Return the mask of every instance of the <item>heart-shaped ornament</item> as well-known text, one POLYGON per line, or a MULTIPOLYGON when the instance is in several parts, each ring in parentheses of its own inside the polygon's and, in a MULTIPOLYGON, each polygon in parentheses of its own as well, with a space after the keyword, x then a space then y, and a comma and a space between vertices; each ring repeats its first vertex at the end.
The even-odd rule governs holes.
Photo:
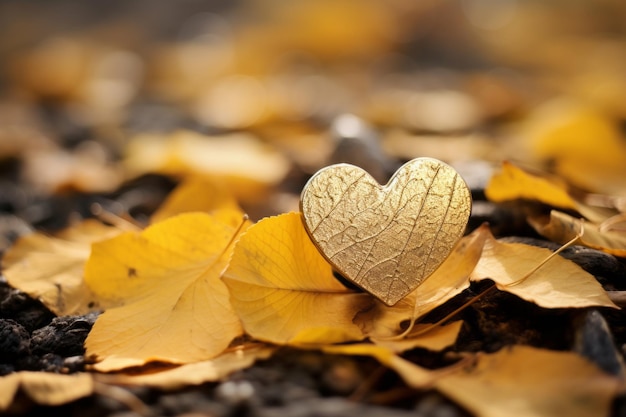
POLYGON ((395 173, 386 185, 382 186, 361 168, 347 164, 337 164, 321 169, 308 182, 303 189, 300 202, 306 230, 323 256, 345 277, 390 306, 410 293, 442 264, 464 232, 471 211, 471 197, 468 187, 458 173, 448 165, 433 158, 417 158, 406 163, 395 173))

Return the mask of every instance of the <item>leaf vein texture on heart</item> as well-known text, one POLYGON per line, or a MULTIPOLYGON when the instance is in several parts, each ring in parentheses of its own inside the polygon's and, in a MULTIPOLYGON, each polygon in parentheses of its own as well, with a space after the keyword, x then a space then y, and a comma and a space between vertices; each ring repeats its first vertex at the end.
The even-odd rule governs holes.
POLYGON ((301 205, 306 230, 320 252, 342 275, 389 305, 394 304, 416 288, 443 262, 465 230, 471 207, 471 196, 465 183, 453 168, 440 161, 429 158, 419 158, 408 162, 397 171, 386 185, 382 186, 360 168, 347 164, 338 164, 322 169, 309 180, 302 192, 301 205))
MULTIPOLYGON (((411 229, 402 249, 397 256, 396 267, 392 275, 392 280, 390 284, 389 291, 391 291, 393 284, 399 280, 403 281, 399 277, 401 262, 407 252, 406 248, 410 242, 418 222, 419 217, 424 209, 424 206, 433 187, 432 187, 441 167, 436 167, 436 171, 430 180, 430 183, 426 190, 426 194, 421 200, 419 204, 419 208, 416 212, 414 217, 409 217, 412 220, 411 229)), ((422 269, 420 278, 423 279, 426 265, 428 265, 433 246, 431 246, 429 253, 424 262, 424 269, 422 269)), ((410 177, 404 186, 401 187, 402 191, 401 197, 403 197, 411 180, 410 177)), ((397 216, 405 208, 412 199, 410 197, 404 207, 397 210, 397 216)))
MULTIPOLYGON (((352 186, 358 185, 360 180, 366 175, 365 171, 360 177, 358 177, 345 187, 345 189, 342 187, 337 187, 340 191, 340 195, 336 197, 332 197, 332 203, 329 210, 319 221, 313 228, 316 229, 324 222, 324 220, 328 219, 335 210, 345 201, 345 197, 348 192, 354 187, 352 186)), ((328 184, 328 188, 325 193, 320 194, 323 195, 329 195, 334 196, 336 193, 335 188, 338 184, 331 182, 328 184)), ((344 182, 342 177, 338 177, 340 184, 344 182)))
MULTIPOLYGON (((439 235, 443 230, 443 226, 445 222, 448 217, 450 207, 452 200, 452 195, 449 195, 449 198, 447 202, 443 216, 440 218, 441 222, 435 230, 435 235, 433 239, 434 242, 439 242, 439 235)), ((435 249, 435 245, 432 245, 429 250, 424 264, 428 264, 430 260, 433 255, 433 250, 435 249)), ((458 177, 454 176, 452 179, 453 183, 451 188, 455 190, 458 177)), ((422 272, 426 272, 423 269, 422 272)), ((424 278, 422 275, 422 279, 424 278)), ((434 183, 434 177, 433 180, 434 183)))

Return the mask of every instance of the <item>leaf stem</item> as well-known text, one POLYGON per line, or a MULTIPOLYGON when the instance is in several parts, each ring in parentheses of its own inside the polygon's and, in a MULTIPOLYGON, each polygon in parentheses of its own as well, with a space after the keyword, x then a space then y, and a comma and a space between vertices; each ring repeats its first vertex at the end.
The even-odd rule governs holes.
POLYGON ((583 236, 584 232, 584 220, 579 218, 580 222, 580 229, 574 237, 564 244, 558 249, 552 253, 540 263, 530 271, 521 278, 508 284, 503 285, 509 288, 518 285, 522 283, 543 266, 550 260, 567 248, 574 244, 575 242, 583 236))
POLYGON ((90 206, 90 210, 93 215, 97 218, 103 222, 108 223, 121 230, 126 231, 137 231, 143 229, 143 227, 131 218, 129 219, 116 214, 110 211, 105 209, 100 203, 95 203, 90 206))
POLYGON ((224 247, 222 251, 218 257, 215 259, 220 259, 226 252, 235 241, 241 232, 245 224, 249 219, 248 215, 244 213, 242 217, 242 221, 239 224, 237 228, 234 232, 231 238, 227 244, 224 247))

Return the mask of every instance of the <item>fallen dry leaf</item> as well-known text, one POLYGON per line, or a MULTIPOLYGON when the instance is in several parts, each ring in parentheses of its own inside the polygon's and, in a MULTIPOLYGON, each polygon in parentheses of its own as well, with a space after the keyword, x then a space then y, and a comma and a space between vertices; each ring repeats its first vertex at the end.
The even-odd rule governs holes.
POLYGON ((266 359, 274 353, 277 348, 265 345, 247 347, 226 352, 212 359, 178 366, 160 371, 155 371, 147 367, 144 372, 136 374, 94 374, 95 380, 111 384, 122 385, 143 386, 167 390, 176 390, 192 385, 197 385, 207 382, 213 382, 221 380, 230 374, 238 370, 247 368, 258 360, 266 359))
POLYGON ((183 213, 197 211, 202 211, 212 213, 230 213, 241 210, 236 200, 230 191, 224 185, 217 181, 204 177, 196 177, 195 176, 186 179, 170 193, 155 213, 153 213, 150 219, 151 223, 156 223, 167 218, 183 213))
POLYGON ((232 305, 242 321, 245 331, 253 337, 275 343, 321 344, 360 340, 365 337, 352 320, 356 313, 370 304, 373 300, 369 295, 357 293, 345 287, 333 276, 331 267, 319 253, 305 232, 300 213, 294 212, 263 219, 243 233, 236 245, 229 265, 222 278, 229 290, 232 305))
POLYGON ((238 319, 228 301, 228 291, 219 278, 232 251, 231 242, 242 223, 240 216, 239 225, 223 223, 207 213, 186 213, 167 219, 140 232, 131 232, 94 244, 85 268, 85 281, 96 295, 112 306, 98 318, 86 341, 86 356, 96 356, 101 362, 95 365, 96 370, 108 371, 152 361, 187 363, 209 359, 221 353, 242 330, 238 319))
POLYGON ((454 169, 440 161, 428 158, 419 158, 408 162, 399 169, 385 186, 379 185, 367 172, 356 166, 345 164, 332 165, 321 170, 312 177, 302 191, 301 204, 305 226, 311 238, 324 257, 345 277, 388 305, 393 305, 413 291, 441 265, 465 230, 471 207, 471 197, 466 184, 454 169))
POLYGON ((94 387, 92 374, 84 373, 79 373, 70 375, 66 375, 42 372, 35 372, 24 371, 13 373, 0 378, 0 411, 5 410, 10 406, 14 399, 16 394, 21 391, 38 404, 51 406, 64 404, 92 394, 94 387))
POLYGON ((567 209, 578 210, 578 203, 567 193, 567 186, 562 179, 553 176, 551 177, 532 174, 505 160, 502 165, 502 171, 492 176, 485 189, 485 194, 488 199, 495 202, 501 202, 519 199, 535 200, 551 206, 567 209))
POLYGON ((618 212, 611 208, 588 204, 590 195, 578 191, 576 199, 570 194, 568 185, 561 178, 539 173, 532 173, 509 162, 503 162, 501 171, 491 178, 485 190, 485 194, 488 199, 495 202, 503 202, 523 199, 537 201, 558 208, 575 210, 588 219, 595 222, 601 222, 618 212))
POLYGON ((520 243, 504 243, 497 240, 491 235, 485 240, 482 256, 471 275, 472 280, 492 279, 500 290, 509 292, 521 298, 546 308, 576 308, 594 306, 616 307, 593 275, 588 273, 571 261, 559 256, 553 257, 541 265, 553 252, 545 248, 536 247, 520 243))
POLYGON ((50 97, 58 99, 78 98, 80 90, 89 72, 89 63, 92 59, 96 49, 92 42, 70 37, 51 37, 33 48, 18 56, 12 61, 9 69, 14 77, 17 84, 22 86, 42 97, 50 97), (46 71, 41 71, 40 68, 46 68, 46 71))
POLYGON ((410 323, 460 293, 469 286, 469 278, 481 255, 484 242, 490 234, 488 226, 483 225, 467 236, 462 238, 457 244, 450 255, 439 268, 414 291, 392 307, 390 307, 377 300, 374 307, 358 314, 353 321, 360 326, 363 332, 372 338, 387 338, 397 336, 403 332, 402 324, 410 323))
POLYGON ((24 160, 24 176, 27 181, 33 184, 39 189, 47 193, 75 190, 83 192, 112 192, 120 186, 123 180, 122 168, 108 160, 102 144, 94 142, 85 142, 83 146, 71 152, 63 150, 48 150, 42 151, 35 149, 25 153, 24 160))
POLYGON ((499 417, 505 415, 512 415, 524 417, 551 417, 557 415, 565 415, 579 417, 591 417, 607 415, 621 382, 617 379, 604 373, 594 365, 572 352, 558 352, 524 346, 516 346, 491 354, 482 354, 477 357, 477 363, 467 366, 462 362, 449 367, 436 370, 425 369, 399 356, 389 347, 362 343, 356 344, 325 346, 321 349, 327 353, 375 357, 383 364, 396 372, 410 386, 416 389, 435 388, 454 401, 479 417, 499 417))
POLYGON ((495 353, 478 356, 478 363, 474 366, 439 378, 435 384, 437 389, 478 417, 496 417, 505 416, 528 417, 552 417, 556 415, 574 417, 593 417, 609 415, 612 402, 620 385, 619 380, 604 373, 595 366, 573 352, 557 352, 525 346, 514 346, 495 353))
POLYGON ((129 170, 136 175, 151 172, 182 176, 207 176, 225 184, 228 189, 232 190, 239 201, 256 201, 264 197, 267 189, 282 181, 290 168, 290 162, 272 146, 262 142, 252 135, 240 133, 216 137, 208 136, 188 131, 180 131, 167 136, 140 135, 133 138, 127 146, 125 164, 129 170))
POLYGON ((609 229, 603 230, 602 224, 599 225, 582 221, 565 213, 553 210, 548 217, 532 217, 528 219, 529 224, 539 233, 547 238, 559 243, 565 243, 574 238, 580 231, 582 224, 583 232, 582 236, 578 239, 577 243, 622 257, 626 257, 626 232, 618 230, 614 231, 609 229))
POLYGON ((57 315, 84 314, 99 307, 98 299, 83 282, 84 265, 89 256, 92 242, 107 239, 122 232, 119 229, 107 226, 95 220, 87 220, 65 230, 54 237, 41 233, 36 233, 22 237, 4 255, 2 262, 3 273, 12 287, 20 289, 34 298, 39 300, 57 315))
POLYGON ((618 125, 607 116, 593 109, 563 99, 549 102, 535 110, 526 123, 524 134, 527 138, 534 156, 538 159, 549 162, 554 168, 554 172, 578 187, 599 193, 624 195, 625 191, 623 179, 626 175, 626 146, 618 125))

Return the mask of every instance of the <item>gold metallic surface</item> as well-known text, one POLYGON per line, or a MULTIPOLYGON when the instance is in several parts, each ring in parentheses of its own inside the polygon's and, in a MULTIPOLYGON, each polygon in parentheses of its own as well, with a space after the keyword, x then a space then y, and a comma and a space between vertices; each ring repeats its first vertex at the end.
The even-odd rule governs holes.
POLYGON ((305 228, 323 256, 344 276, 388 305, 393 305, 420 285, 447 257, 458 240, 463 234, 471 211, 471 195, 465 182, 453 168, 438 160, 429 158, 418 158, 408 162, 397 171, 386 185, 382 186, 361 168, 347 164, 332 165, 317 172, 304 187, 300 201, 305 228))

